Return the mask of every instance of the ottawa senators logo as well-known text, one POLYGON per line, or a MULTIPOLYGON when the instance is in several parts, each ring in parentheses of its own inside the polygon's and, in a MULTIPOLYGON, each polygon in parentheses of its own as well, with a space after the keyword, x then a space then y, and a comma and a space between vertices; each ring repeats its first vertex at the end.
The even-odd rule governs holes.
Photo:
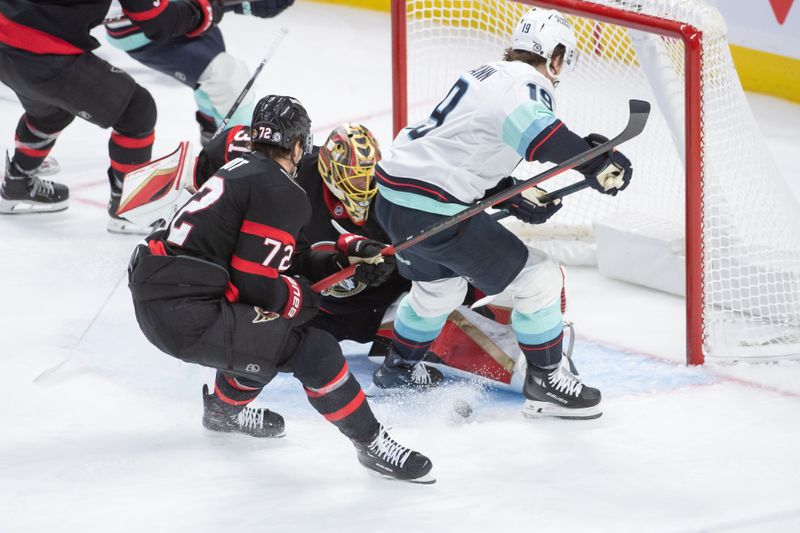
POLYGON ((274 312, 265 310, 255 305, 254 308, 256 315, 252 322, 254 324, 272 321, 280 317, 279 313, 274 312))

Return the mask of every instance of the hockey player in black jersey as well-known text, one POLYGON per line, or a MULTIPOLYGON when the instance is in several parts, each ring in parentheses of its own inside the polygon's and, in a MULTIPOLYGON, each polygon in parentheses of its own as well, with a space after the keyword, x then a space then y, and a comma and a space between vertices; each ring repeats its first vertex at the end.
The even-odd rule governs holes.
MULTIPOLYGON (((156 119, 156 106, 151 95, 125 72, 101 59, 91 52, 100 45, 89 31, 102 22, 112 0, 0 0, 0 80, 16 93, 25 111, 17 124, 15 152, 7 161, 5 176, 0 193, 0 213, 25 213, 63 210, 68 207, 68 190, 66 186, 38 178, 37 171, 53 146, 59 133, 78 116, 103 128, 113 127, 108 147, 111 162, 108 174, 111 190, 109 232, 128 232, 140 230, 116 216, 123 179, 126 173, 150 160, 156 119)), ((118 0, 125 14, 140 26, 150 40, 161 41, 179 35, 195 38, 214 26, 222 17, 222 0, 182 0, 173 2, 146 0, 118 0)))
POLYGON ((153 234, 133 252, 129 278, 137 320, 148 340, 163 351, 186 361, 218 369, 213 394, 204 389, 204 426, 211 430, 241 432, 260 437, 281 437, 285 425, 281 416, 267 410, 246 407, 278 372, 291 372, 302 383, 311 405, 354 443, 359 461, 370 469, 395 478, 430 483, 430 459, 395 442, 375 418, 334 337, 308 323, 319 311, 319 295, 311 289, 311 283, 339 270, 344 264, 359 263, 353 279, 368 285, 379 285, 390 273, 394 264, 363 262, 377 257, 383 244, 348 234, 339 239, 337 253, 312 250, 300 235, 311 216, 311 207, 303 189, 294 181, 299 161, 311 149, 310 120, 299 102, 289 97, 269 96, 257 102, 251 126, 253 152, 229 162, 207 180, 187 204, 176 214, 166 230, 153 234))
MULTIPOLYGON (((320 250, 333 249, 342 232, 354 233, 379 242, 388 242, 388 238, 374 219, 368 216, 376 193, 374 169, 380 158, 379 145, 370 131, 363 124, 345 123, 336 127, 322 144, 303 157, 299 165, 296 181, 305 190, 312 208, 310 221, 303 229, 303 237, 320 250)), ((319 313, 310 323, 327 331, 339 340, 351 340, 362 343, 373 342, 373 355, 387 348, 390 339, 378 333, 386 310, 405 292, 410 289, 410 283, 394 270, 387 281, 373 288, 347 279, 324 294, 319 313)), ((236 125, 217 136, 199 155, 195 171, 195 181, 199 188, 219 167, 249 151, 250 139, 248 130, 236 125)))

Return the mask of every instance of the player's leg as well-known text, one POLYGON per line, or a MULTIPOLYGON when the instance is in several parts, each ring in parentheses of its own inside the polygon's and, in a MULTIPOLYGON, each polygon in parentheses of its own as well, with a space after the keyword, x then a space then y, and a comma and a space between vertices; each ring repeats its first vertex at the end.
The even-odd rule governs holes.
POLYGON ((584 384, 563 354, 563 326, 562 303, 563 277, 561 270, 541 251, 529 247, 527 260, 524 267, 507 288, 513 299, 512 327, 527 363, 525 380, 523 391, 526 398, 523 411, 527 417, 550 416, 564 418, 595 418, 603 414, 599 406, 601 399, 600 391, 584 384))
MULTIPOLYGON (((114 28, 107 28, 110 42, 115 46, 124 50, 132 57, 146 66, 172 77, 193 90, 198 109, 196 117, 201 133, 201 143, 204 147, 211 138, 222 120, 249 79, 250 73, 245 63, 225 51, 225 46, 221 31, 216 27, 195 38, 176 37, 164 42, 153 43, 146 39, 140 31, 132 31, 133 26, 114 28)), ((230 120, 229 125, 249 125, 254 105, 254 97, 249 93, 230 120)))
POLYGON ((108 145, 110 166, 107 172, 110 188, 110 195, 108 211, 110 217, 107 227, 108 232, 121 233, 150 234, 153 228, 140 227, 117 215, 121 197, 124 178, 127 173, 150 161, 154 139, 154 128, 156 120, 156 106, 151 94, 141 86, 134 83, 133 91, 122 112, 114 121, 108 145))
POLYGON ((53 146, 59 133, 74 119, 74 115, 48 101, 47 78, 64 67, 72 58, 63 59, 57 56, 41 56, 18 50, 6 48, 0 51, 0 80, 11 88, 18 97, 25 111, 18 123, 15 133, 15 151, 12 158, 6 157, 5 173, 0 195, 0 213, 25 213, 63 210, 68 207, 68 190, 66 186, 38 178, 42 165, 53 146))
MULTIPOLYGON (((467 280, 480 279, 483 291, 489 294, 499 293, 512 281, 524 264, 528 252, 519 239, 498 224, 489 224, 490 218, 485 213, 435 235, 400 253, 397 262, 400 274, 413 281, 411 292, 400 302, 394 324, 394 339, 391 351, 384 364, 375 374, 374 381, 377 386, 387 388, 398 386, 429 386, 441 382, 441 373, 437 372, 438 379, 425 380, 417 367, 409 366, 408 362, 420 361, 441 331, 450 313, 462 303, 467 291, 467 280), (397 380, 399 368, 409 368, 406 385, 397 380)), ((379 196, 376 205, 376 216, 393 241, 398 241, 442 220, 444 216, 408 209, 386 201, 379 196)))
POLYGON ((354 443, 359 461, 366 467, 385 475, 399 479, 421 482, 432 482, 429 476, 433 464, 427 457, 396 442, 376 419, 360 385, 352 374, 336 340, 328 333, 312 327, 304 327, 292 331, 285 349, 286 359, 279 367, 280 371, 291 372, 302 383, 310 403, 324 418, 333 424, 354 443))

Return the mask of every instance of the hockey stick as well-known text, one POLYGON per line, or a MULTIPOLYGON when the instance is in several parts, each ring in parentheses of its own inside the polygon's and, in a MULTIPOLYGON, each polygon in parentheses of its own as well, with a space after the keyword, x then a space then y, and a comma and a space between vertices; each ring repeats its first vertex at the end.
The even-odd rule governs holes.
MULTIPOLYGON (((494 205, 512 197, 535 185, 584 163, 639 135, 643 130, 647 122, 650 111, 650 103, 640 100, 629 100, 629 117, 628 122, 622 132, 612 139, 600 145, 593 147, 529 179, 520 182, 513 186, 477 203, 458 213, 433 224, 402 240, 383 249, 382 255, 394 255, 440 232, 460 223, 494 205)), ((346 268, 313 284, 312 289, 316 291, 321 291, 353 275, 357 264, 346 268)))
MULTIPOLYGON (((120 13, 111 16, 104 19, 102 23, 105 25, 106 24, 118 22, 132 22, 126 14, 120 12, 120 13)), ((223 0, 222 4, 225 7, 240 5, 249 1, 260 1, 258 0, 223 0)))
POLYGON ((266 53, 243 89, 213 135, 212 139, 218 136, 226 127, 231 118, 243 100, 264 67, 274 53, 280 43, 288 33, 288 28, 282 27, 266 53))
POLYGON ((127 276, 123 275, 119 279, 115 284, 110 292, 88 324, 74 345, 70 348, 67 356, 60 362, 42 372, 33 379, 33 383, 41 383, 72 360, 76 350, 95 323, 117 290, 123 280, 127 276))

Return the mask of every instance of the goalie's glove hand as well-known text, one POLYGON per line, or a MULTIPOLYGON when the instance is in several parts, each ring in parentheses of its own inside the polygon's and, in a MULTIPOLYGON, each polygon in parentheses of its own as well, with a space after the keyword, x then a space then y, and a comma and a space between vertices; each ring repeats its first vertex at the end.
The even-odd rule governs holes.
POLYGON ((281 317, 290 320, 293 327, 298 327, 306 323, 315 317, 319 311, 321 299, 321 295, 312 289, 310 282, 305 278, 298 276, 290 277, 281 275, 281 278, 287 286, 288 294, 286 303, 280 314, 281 317))
POLYGON ((532 186, 521 193, 495 205, 495 208, 504 210, 524 222, 531 224, 541 224, 545 222, 563 207, 560 198, 549 202, 541 202, 540 198, 547 193, 546 191, 536 186, 532 186))
POLYGON ((232 11, 239 14, 251 15, 262 18, 270 18, 279 14, 293 4, 294 0, 251 0, 232 7, 232 11))
MULTIPOLYGON (((598 158, 599 164, 594 165, 594 171, 585 175, 591 187, 604 194, 614 196, 620 191, 625 189, 629 184, 632 177, 632 166, 630 160, 619 151, 613 149, 598 158)), ((609 139, 599 134, 591 134, 584 138, 592 147, 600 145, 608 141, 609 139)))
POLYGON ((346 258, 350 265, 357 264, 352 280, 363 283, 371 287, 377 286, 387 281, 394 271, 396 264, 394 256, 382 256, 380 251, 388 245, 354 234, 343 234, 338 238, 336 247, 346 258))
POLYGON ((181 0, 185 3, 191 6, 195 13, 195 18, 198 23, 194 29, 186 34, 187 37, 195 37, 200 35, 208 30, 220 22, 223 16, 224 8, 222 0, 181 0))

